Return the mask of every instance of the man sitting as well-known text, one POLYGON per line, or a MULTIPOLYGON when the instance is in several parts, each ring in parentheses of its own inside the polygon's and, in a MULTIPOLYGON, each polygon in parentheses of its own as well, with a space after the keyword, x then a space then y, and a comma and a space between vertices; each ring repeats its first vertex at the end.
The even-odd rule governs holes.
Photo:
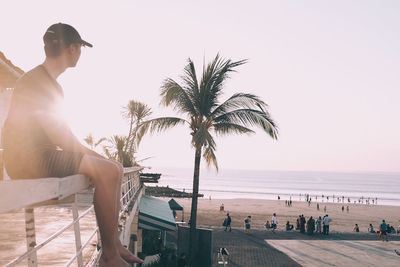
MULTIPOLYGON (((58 23, 49 27, 43 37, 45 54, 46 56, 44 62, 23 75, 16 83, 7 120, 4 127, 4 161, 7 172, 12 179, 30 179, 50 177, 64 177, 79 174, 89 177, 95 188, 94 197, 94 207, 100 232, 102 247, 102 253, 99 263, 99 267, 128 267, 132 263, 142 263, 143 261, 135 256, 122 245, 118 237, 118 216, 120 207, 121 183, 123 172, 121 164, 107 159, 82 145, 72 132, 60 115, 58 108, 63 99, 63 89, 56 80, 66 69, 75 67, 80 59, 82 46, 93 47, 90 43, 83 40, 75 28, 66 24, 58 23)), ((87 108, 91 108, 90 101, 87 108)))
POLYGON ((290 221, 287 221, 286 226, 286 231, 290 231, 295 227, 293 225, 288 222, 290 221))

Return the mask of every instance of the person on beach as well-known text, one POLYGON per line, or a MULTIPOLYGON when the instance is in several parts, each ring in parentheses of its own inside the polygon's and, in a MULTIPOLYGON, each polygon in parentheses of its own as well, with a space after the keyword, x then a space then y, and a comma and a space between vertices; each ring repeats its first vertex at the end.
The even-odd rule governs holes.
POLYGON ((296 226, 295 230, 300 230, 300 224, 301 216, 300 214, 296 220, 296 226))
POLYGON ((143 261, 135 256, 122 245, 118 237, 118 216, 120 208, 121 182, 123 171, 121 164, 107 159, 82 145, 71 131, 58 111, 59 105, 63 98, 63 89, 57 81, 58 77, 69 68, 75 67, 79 61, 82 46, 93 47, 90 43, 83 40, 75 28, 67 24, 59 23, 50 26, 46 31, 43 37, 45 56, 44 62, 26 73, 17 81, 12 98, 8 117, 4 126, 4 161, 7 172, 12 179, 31 179, 49 177, 64 177, 77 174, 88 176, 95 188, 94 199, 94 207, 101 237, 102 249, 99 266, 130 266, 130 263, 142 263, 143 261))
POLYGON ((381 222, 379 229, 380 233, 379 231, 379 236, 382 241, 388 241, 387 231, 388 229, 387 225, 385 221, 386 220, 382 220, 382 224, 381 222))
POLYGON ((244 220, 245 232, 247 234, 251 233, 250 232, 251 226, 251 217, 250 215, 244 220))
POLYGON ((290 231, 293 230, 294 226, 291 224, 290 223, 288 220, 285 227, 286 229, 286 231, 290 231))
POLYGON ((322 219, 320 215, 316 221, 316 233, 321 234, 322 232, 321 227, 322 229, 322 219))
POLYGON ((228 231, 227 230, 229 227, 229 232, 231 232, 231 225, 232 221, 231 217, 229 213, 227 213, 227 216, 225 220, 225 227, 224 231, 228 231))
POLYGON ((370 233, 375 233, 375 232, 374 228, 372 224, 369 224, 368 231, 370 233))
POLYGON ((267 220, 265 224, 266 225, 264 225, 267 230, 271 228, 271 225, 269 221, 267 220))
POLYGON ((358 224, 355 224, 354 228, 353 229, 354 232, 360 232, 358 224))
POLYGON ((303 214, 302 214, 300 218, 300 233, 305 233, 305 230, 306 220, 303 214))
POLYGON ((325 235, 329 235, 329 230, 330 224, 332 221, 332 219, 328 216, 330 215, 326 214, 323 219, 323 232, 325 235))
POLYGON ((276 213, 273 213, 272 219, 271 220, 271 224, 272 232, 275 233, 275 228, 276 230, 278 222, 277 220, 276 213))
POLYGON ((220 207, 220 212, 223 212, 224 210, 224 204, 222 203, 220 207))
POLYGON ((309 219, 307 222, 307 234, 312 235, 314 233, 315 229, 315 221, 311 215, 309 219))

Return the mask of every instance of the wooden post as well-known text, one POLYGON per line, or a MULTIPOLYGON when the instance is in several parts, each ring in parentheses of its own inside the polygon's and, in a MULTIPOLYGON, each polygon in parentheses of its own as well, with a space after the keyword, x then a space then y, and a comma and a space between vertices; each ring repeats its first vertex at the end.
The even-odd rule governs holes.
MULTIPOLYGON (((36 244, 35 222, 34 219, 34 209, 32 208, 25 208, 25 217, 26 233, 27 251, 29 251, 35 248, 36 244)), ((36 267, 37 265, 37 253, 36 251, 34 252, 28 256, 28 267, 36 267)))
MULTIPOLYGON (((82 248, 81 235, 80 230, 80 226, 79 219, 78 221, 74 223, 75 245, 76 243, 76 253, 78 253, 77 258, 77 262, 79 267, 83 267, 83 263, 82 252, 80 252, 78 251, 82 248)), ((75 200, 72 206, 72 210, 73 218, 74 222, 79 216, 77 202, 77 194, 75 194, 75 200)))

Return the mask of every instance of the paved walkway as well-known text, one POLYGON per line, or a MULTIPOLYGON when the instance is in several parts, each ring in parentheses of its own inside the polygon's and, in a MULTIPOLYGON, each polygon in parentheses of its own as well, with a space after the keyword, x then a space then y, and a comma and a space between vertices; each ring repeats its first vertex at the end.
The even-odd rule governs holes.
MULTIPOLYGON (((295 231, 291 232, 281 231, 274 233, 270 231, 260 230, 252 230, 250 235, 245 234, 242 229, 233 229, 232 232, 225 232, 221 229, 213 229, 213 266, 223 266, 217 264, 217 249, 221 247, 226 247, 230 254, 227 267, 266 267, 270 266, 279 267, 314 266, 345 266, 343 265, 337 265, 330 262, 336 259, 342 255, 347 260, 351 259, 356 263, 358 257, 352 257, 350 249, 356 249, 359 257, 364 260, 363 255, 374 255, 383 259, 388 254, 393 262, 398 259, 400 265, 400 257, 393 253, 392 247, 398 246, 400 240, 400 236, 390 236, 390 240, 395 242, 387 242, 391 245, 384 247, 381 252, 377 248, 383 241, 377 242, 377 238, 375 234, 352 233, 333 233, 329 236, 315 235, 311 236, 299 233, 295 231), (326 259, 326 265, 316 265, 302 259, 307 259, 309 255, 315 255, 316 253, 320 256, 315 258, 321 263, 326 259), (347 247, 348 252, 336 249, 337 247, 347 247)), ((388 263, 381 266, 391 266, 392 263, 388 263)))
POLYGON ((245 234, 243 230, 232 229, 232 232, 225 232, 219 229, 214 229, 213 236, 213 245, 214 249, 213 262, 213 266, 223 266, 217 264, 217 249, 224 246, 229 252, 228 266, 231 267, 282 267, 292 267, 301 266, 285 254, 269 245, 265 241, 265 232, 259 231, 254 231, 249 235, 245 234))

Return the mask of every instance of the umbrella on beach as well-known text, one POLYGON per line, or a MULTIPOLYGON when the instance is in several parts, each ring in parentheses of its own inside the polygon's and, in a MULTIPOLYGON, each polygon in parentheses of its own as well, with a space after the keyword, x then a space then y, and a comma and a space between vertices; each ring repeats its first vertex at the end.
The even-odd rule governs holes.
POLYGON ((173 199, 172 199, 168 201, 170 208, 170 209, 174 211, 174 215, 175 213, 175 211, 178 210, 182 211, 182 223, 184 220, 184 208, 178 203, 173 199))

